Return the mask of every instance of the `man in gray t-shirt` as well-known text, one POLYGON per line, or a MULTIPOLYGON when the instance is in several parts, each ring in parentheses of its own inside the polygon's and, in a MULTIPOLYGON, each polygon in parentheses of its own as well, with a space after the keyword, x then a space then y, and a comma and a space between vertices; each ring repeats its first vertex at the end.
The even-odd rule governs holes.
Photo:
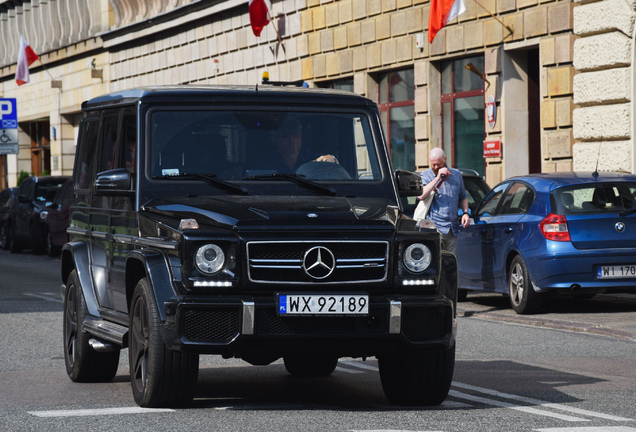
POLYGON ((446 156, 442 148, 433 148, 429 154, 430 169, 421 173, 423 184, 423 192, 419 199, 424 200, 435 189, 435 194, 427 218, 432 220, 442 235, 442 248, 454 253, 456 249, 459 225, 465 228, 470 224, 470 218, 468 212, 468 203, 461 172, 446 166, 446 156), (459 208, 464 212, 460 220, 457 213, 459 208))

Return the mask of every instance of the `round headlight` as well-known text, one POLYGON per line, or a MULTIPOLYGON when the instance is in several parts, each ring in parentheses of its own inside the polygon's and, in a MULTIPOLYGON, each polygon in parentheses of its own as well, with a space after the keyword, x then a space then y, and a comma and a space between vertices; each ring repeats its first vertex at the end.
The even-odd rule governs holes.
POLYGON ((209 244, 199 248, 196 253, 195 258, 195 262, 198 269, 205 274, 213 274, 218 272, 223 268, 225 261, 225 255, 223 251, 219 246, 213 244, 209 244))
POLYGON ((421 243, 415 243, 407 247, 404 254, 403 259, 404 264, 408 270, 414 273, 419 273, 425 271, 430 265, 432 256, 429 248, 421 243))

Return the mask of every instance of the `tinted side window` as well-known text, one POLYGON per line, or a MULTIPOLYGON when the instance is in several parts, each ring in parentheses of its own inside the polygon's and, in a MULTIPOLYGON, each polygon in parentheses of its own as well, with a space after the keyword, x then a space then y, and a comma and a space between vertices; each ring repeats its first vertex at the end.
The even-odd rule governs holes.
POLYGON ((61 205, 70 205, 71 202, 73 198, 73 184, 71 183, 67 183, 64 190, 61 195, 61 205))
POLYGON ((79 140, 76 158, 74 174, 76 189, 89 189, 94 175, 95 153, 96 153, 99 122, 95 119, 83 119, 80 127, 79 140))
POLYGON ((119 167, 129 169, 127 170, 134 175, 137 155, 137 144, 136 140, 137 136, 137 127, 135 113, 133 112, 126 112, 123 117, 122 124, 122 130, 123 128, 121 149, 122 157, 119 167))
POLYGON ((116 152, 118 117, 109 113, 102 121, 102 128, 101 155, 97 171, 98 173, 115 168, 116 160, 116 152))
POLYGON ((468 177, 464 177, 464 183, 465 189, 467 193, 467 198, 470 209, 474 212, 476 208, 481 202, 488 193, 490 189, 484 181, 480 178, 468 177))
POLYGON ((534 198, 534 192, 527 184, 515 182, 506 193, 499 211, 498 214, 513 214, 526 213, 528 210, 534 198))
POLYGON ((494 215, 499 203, 503 196, 506 189, 509 185, 509 183, 505 183, 499 185, 494 188, 486 198, 482 204, 478 211, 478 216, 490 216, 494 215))
POLYGON ((28 199, 33 200, 34 196, 34 184, 33 180, 29 178, 29 179, 24 180, 19 189, 19 195, 23 195, 24 196, 28 199))

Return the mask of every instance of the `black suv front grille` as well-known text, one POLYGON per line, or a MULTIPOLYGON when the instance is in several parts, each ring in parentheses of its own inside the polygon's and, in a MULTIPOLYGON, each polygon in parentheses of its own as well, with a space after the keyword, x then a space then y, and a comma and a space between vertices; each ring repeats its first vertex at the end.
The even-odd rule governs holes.
POLYGON ((387 277, 389 244, 384 241, 314 241, 256 241, 247 243, 248 269, 250 281, 258 283, 280 283, 284 284, 305 283, 359 283, 384 281, 387 277))

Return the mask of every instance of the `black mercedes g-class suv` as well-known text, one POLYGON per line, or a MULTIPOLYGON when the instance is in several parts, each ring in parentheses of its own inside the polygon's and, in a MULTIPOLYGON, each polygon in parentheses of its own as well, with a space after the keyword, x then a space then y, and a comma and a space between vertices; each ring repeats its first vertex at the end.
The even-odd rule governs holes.
POLYGON ((110 381, 117 372, 120 350, 127 347, 134 400, 143 407, 180 406, 193 401, 201 353, 240 358, 254 365, 266 365, 282 358, 287 371, 294 376, 320 376, 332 374, 340 357, 377 357, 383 390, 391 403, 409 405, 439 405, 448 395, 455 362, 456 263, 454 255, 440 251, 440 236, 430 222, 417 222, 403 215, 399 197, 421 194, 422 183, 418 174, 392 169, 376 104, 366 98, 347 92, 296 88, 178 86, 142 88, 106 95, 84 102, 74 169, 74 201, 70 211, 69 241, 62 251, 65 364, 70 379, 79 382, 110 381))

